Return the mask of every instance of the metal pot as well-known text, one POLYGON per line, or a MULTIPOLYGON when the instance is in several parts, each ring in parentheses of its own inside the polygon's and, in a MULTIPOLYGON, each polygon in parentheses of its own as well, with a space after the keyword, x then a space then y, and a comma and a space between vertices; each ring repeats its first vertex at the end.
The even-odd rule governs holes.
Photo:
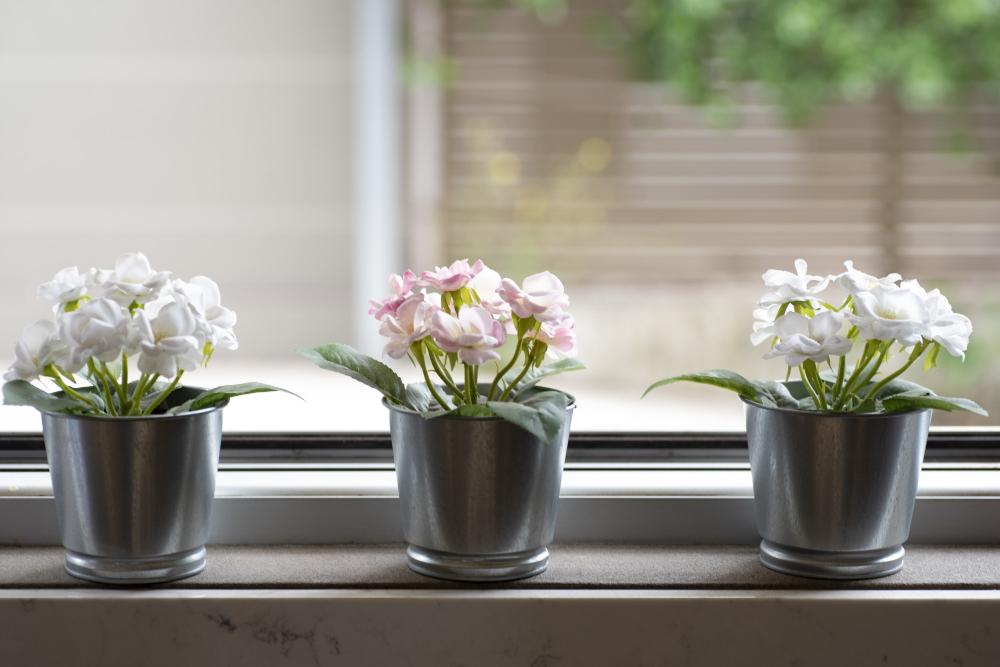
POLYGON ((222 410, 220 406, 174 416, 114 417, 77 416, 43 412, 43 431, 68 573, 78 578, 110 584, 150 584, 193 576, 204 569, 222 432, 222 410))
POLYGON ((444 579, 481 582, 513 580, 537 575, 547 568, 549 556, 546 546, 552 541, 574 403, 567 408, 564 424, 552 442, 547 444, 524 429, 498 417, 439 417, 425 421, 418 412, 383 402, 390 409, 390 428, 407 551, 409 567, 420 574, 444 579))
POLYGON ((773 570, 800 576, 831 579, 861 579, 885 576, 901 570, 912 515, 931 416, 929 409, 901 413, 858 415, 829 414, 765 407, 744 399, 750 457, 762 563, 773 570))

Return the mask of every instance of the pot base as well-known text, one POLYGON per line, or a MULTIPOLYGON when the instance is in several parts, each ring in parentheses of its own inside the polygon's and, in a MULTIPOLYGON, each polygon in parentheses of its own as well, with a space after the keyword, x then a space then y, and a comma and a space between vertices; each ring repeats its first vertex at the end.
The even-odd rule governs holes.
POLYGON ((548 565, 549 554, 546 548, 512 554, 486 555, 464 555, 446 553, 422 548, 410 545, 407 550, 407 563, 412 570, 423 575, 447 580, 473 582, 495 582, 515 580, 534 576, 546 570, 548 565))
POLYGON ((67 549, 65 559, 66 572, 77 578, 100 583, 119 585, 141 585, 167 582, 192 576, 201 572, 206 567, 207 553, 205 546, 191 551, 149 558, 117 558, 99 557, 78 553, 67 549))
POLYGON ((760 562, 770 569, 786 574, 810 578, 847 580, 877 578, 893 574, 902 569, 905 550, 902 546, 874 550, 849 552, 841 551, 826 551, 803 549, 776 544, 765 539, 760 543, 760 562))

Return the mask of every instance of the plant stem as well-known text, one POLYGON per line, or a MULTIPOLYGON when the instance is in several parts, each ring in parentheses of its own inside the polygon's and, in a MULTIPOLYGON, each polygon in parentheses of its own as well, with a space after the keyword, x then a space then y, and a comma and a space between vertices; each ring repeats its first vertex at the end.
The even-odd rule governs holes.
MULTIPOLYGON (((426 367, 426 363, 423 358, 423 351, 421 349, 419 354, 415 355, 418 363, 423 373, 427 385, 432 395, 442 408, 447 411, 450 407, 440 395, 430 378, 426 367)), ((429 355, 433 358, 433 355, 429 355)))
POLYGON ((514 352, 510 361, 502 370, 498 372, 493 382, 492 382, 488 396, 488 400, 492 402, 495 391, 498 386, 501 379, 515 364, 521 351, 522 343, 524 336, 523 332, 518 334, 517 343, 514 352))
POLYGON ((68 395, 78 400, 86 403, 94 407, 93 401, 88 397, 77 392, 66 384, 61 378, 57 376, 51 376, 58 386, 68 395))
POLYGON ((140 404, 141 397, 145 389, 149 376, 142 372, 129 400, 128 414, 132 415, 135 411, 137 415, 138 413, 137 409, 140 404))
POLYGON ((837 377, 832 394, 832 400, 835 408, 838 402, 841 390, 843 389, 844 378, 846 369, 846 357, 841 355, 838 365, 838 370, 837 377))
POLYGON ((107 404, 108 412, 113 416, 120 416, 113 403, 113 399, 109 384, 105 376, 97 367, 92 358, 88 360, 88 365, 92 375, 98 377, 103 385, 104 391, 104 396, 107 404))
POLYGON ((826 387, 820 376, 814 361, 806 360, 802 364, 809 376, 814 388, 816 394, 819 400, 818 407, 823 411, 827 410, 826 395, 826 387))
POLYGON ((449 372, 440 365, 439 364, 434 354, 428 353, 430 360, 435 371, 455 397, 461 397, 462 393, 451 377, 449 372))
MULTIPOLYGON (((119 402, 122 412, 125 413, 125 405, 127 398, 124 384, 120 384, 114 376, 112 375, 105 362, 101 362, 101 366, 102 370, 111 382, 118 395, 120 400, 119 402)), ((123 361, 124 359, 124 353, 123 355, 123 361)))
POLYGON ((870 398, 874 399, 878 391, 889 382, 896 378, 909 368, 912 363, 921 356, 930 343, 927 342, 916 345, 908 360, 900 369, 886 377, 881 381, 866 395, 865 399, 870 398))
POLYGON ((151 376, 146 376, 144 373, 143 377, 147 379, 141 388, 141 391, 137 391, 133 393, 133 401, 134 411, 136 415, 142 415, 141 401, 144 396, 154 387, 160 376, 158 373, 151 376))
POLYGON ((122 358, 122 377, 121 384, 124 389, 126 400, 128 399, 128 362, 127 357, 123 351, 122 358))
POLYGON ((178 373, 172 382, 142 413, 144 415, 150 415, 154 409, 170 394, 177 385, 184 373, 184 370, 178 370, 178 373))
POLYGON ((868 342, 862 354, 857 360, 853 371, 842 390, 842 392, 835 403, 834 410, 837 411, 845 404, 851 395, 851 391, 857 380, 859 375, 873 356, 871 350, 872 350, 871 341, 868 342))
POLYGON ((472 384, 471 382, 473 397, 473 403, 478 404, 479 397, 478 382, 478 373, 479 367, 474 365, 471 369, 471 373, 472 384))
POLYGON ((469 405, 475 404, 473 397, 473 381, 471 371, 471 366, 466 365, 463 361, 465 381, 465 394, 466 400, 469 405))
POLYGON ((531 367, 531 357, 526 348, 525 353, 525 362, 523 370, 517 377, 502 393, 498 400, 502 403, 508 394, 525 376, 531 367))
POLYGON ((820 407, 820 401, 816 392, 808 378, 808 372, 804 369, 804 365, 800 364, 798 367, 799 374, 804 386, 805 386, 813 401, 818 410, 820 407))
POLYGON ((846 403, 857 394, 856 393, 865 387, 877 373, 880 367, 884 362, 894 340, 890 340, 885 343, 873 368, 863 379, 854 383, 850 388, 850 392, 845 391, 846 399, 846 403))

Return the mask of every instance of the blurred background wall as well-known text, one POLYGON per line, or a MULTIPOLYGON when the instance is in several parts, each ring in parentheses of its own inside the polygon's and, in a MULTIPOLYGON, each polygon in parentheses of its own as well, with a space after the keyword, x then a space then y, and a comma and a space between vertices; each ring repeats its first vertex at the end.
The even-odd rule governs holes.
POLYGON ((67 265, 112 267, 118 254, 136 249, 148 255, 155 269, 168 269, 184 279, 206 273, 221 285, 226 304, 238 313, 242 355, 274 355, 323 341, 347 338, 351 169, 350 6, 349 0, 90 0, 0 0, 0 334, 4 358, 25 325, 49 314, 47 304, 36 297, 36 286, 67 265))

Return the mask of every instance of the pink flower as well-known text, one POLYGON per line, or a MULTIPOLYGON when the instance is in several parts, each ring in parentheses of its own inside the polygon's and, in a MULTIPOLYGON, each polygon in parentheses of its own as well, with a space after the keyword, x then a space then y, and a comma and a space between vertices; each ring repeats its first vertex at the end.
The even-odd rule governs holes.
POLYGON ((416 276, 412 271, 406 270, 402 277, 397 274, 391 274, 388 283, 394 294, 381 300, 370 299, 371 309, 367 312, 381 322, 384 315, 389 314, 395 316, 399 307, 412 293, 411 291, 416 282, 416 276))
POLYGON ((575 333, 574 331, 575 323, 571 315, 565 314, 564 318, 557 322, 542 322, 537 333, 529 333, 528 337, 532 337, 548 346, 546 356, 556 359, 575 357, 577 353, 575 333))
POLYGON ((457 260, 448 267, 435 267, 435 272, 424 271, 417 285, 434 287, 442 292, 456 291, 469 284, 485 267, 484 263, 479 259, 471 268, 467 259, 457 260))
POLYGON ((500 360, 500 356, 495 350, 506 342, 506 334, 502 323, 496 320, 484 309, 477 306, 463 306, 460 310, 457 318, 443 311, 435 311, 430 322, 431 335, 440 348, 446 352, 457 352, 460 360, 469 366, 478 366, 490 360, 500 360))
POLYGON ((413 343, 425 337, 430 333, 429 325, 432 314, 437 310, 430 302, 426 301, 424 295, 419 293, 412 295, 403 301, 394 314, 387 314, 383 316, 379 334, 390 339, 383 349, 383 354, 395 359, 401 359, 407 354, 413 343))
POLYGON ((521 318, 533 317, 540 322, 549 322, 562 319, 566 316, 561 310, 569 305, 569 301, 564 291, 563 283, 550 272, 546 271, 524 278, 522 290, 511 279, 504 279, 497 291, 500 297, 510 305, 514 314, 521 318))

